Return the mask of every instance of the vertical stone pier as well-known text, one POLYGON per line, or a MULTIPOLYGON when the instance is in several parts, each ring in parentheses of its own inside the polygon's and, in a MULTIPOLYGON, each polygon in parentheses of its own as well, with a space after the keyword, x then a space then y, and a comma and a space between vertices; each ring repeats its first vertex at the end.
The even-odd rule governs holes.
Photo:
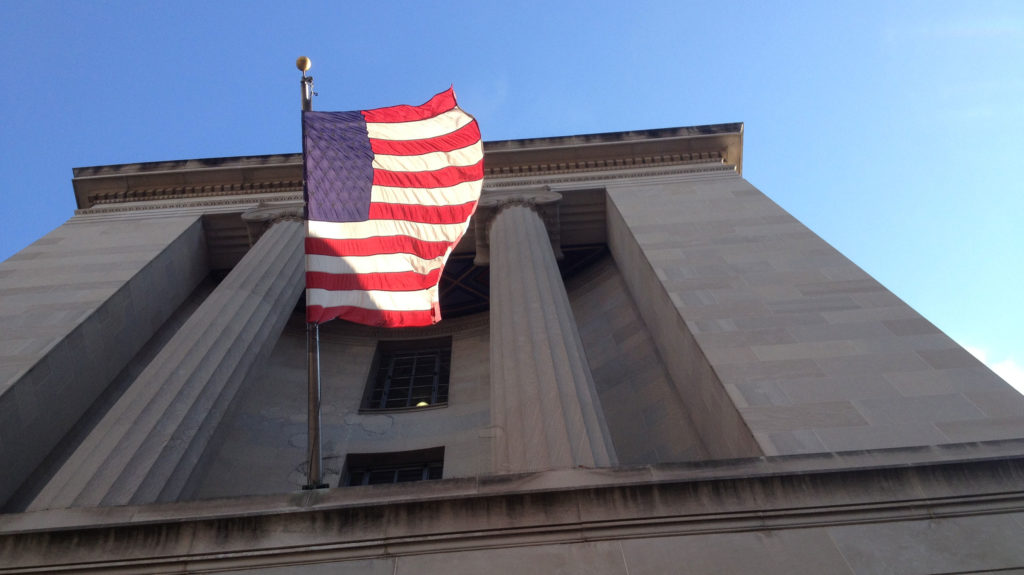
POLYGON ((11 500, 23 485, 26 490, 35 486, 34 474, 113 380, 197 287, 209 271, 203 225, 197 214, 166 217, 143 214, 135 220, 80 214, 0 264, 0 490, 0 507, 11 500))
POLYGON ((181 328, 115 404, 31 504, 30 509, 132 504, 178 500, 210 439, 237 390, 261 358, 267 357, 294 307, 303 287, 303 227, 299 214, 279 209, 260 209, 245 215, 254 237, 258 237, 251 249, 181 328))
POLYGON ((482 196, 477 217, 478 238, 486 238, 477 262, 490 264, 490 294, 492 421, 495 431, 494 470, 502 473, 583 466, 596 467, 616 465, 616 457, 565 288, 558 270, 550 229, 556 231, 559 194, 546 191, 523 193, 493 193, 482 196))

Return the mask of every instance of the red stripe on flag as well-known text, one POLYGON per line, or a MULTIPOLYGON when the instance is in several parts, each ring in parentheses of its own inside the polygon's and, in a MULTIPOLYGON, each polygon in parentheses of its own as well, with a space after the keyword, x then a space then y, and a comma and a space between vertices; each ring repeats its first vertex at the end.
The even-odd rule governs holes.
POLYGON ((416 291, 430 288, 438 283, 442 268, 437 268, 424 275, 414 272, 395 272, 356 274, 334 274, 311 271, 306 272, 307 289, 313 289, 317 288, 332 291, 416 291))
POLYGON ((407 327, 433 325, 438 319, 436 310, 399 311, 387 310, 374 310, 348 306, 331 307, 327 308, 317 305, 307 306, 307 322, 314 323, 322 323, 337 318, 365 325, 387 327, 407 327))
MULTIPOLYGON (((366 234, 368 228, 414 228, 408 232, 434 237, 434 226, 443 226, 443 238, 457 230, 465 231, 465 223, 475 210, 484 170, 479 125, 457 106, 453 89, 449 88, 420 106, 396 106, 360 112, 366 122, 379 125, 392 141, 377 139, 369 142, 374 155, 395 157, 382 163, 398 170, 374 170, 372 184, 386 189, 378 192, 390 201, 371 203, 368 226, 328 227, 330 235, 366 234), (402 171, 404 165, 444 166, 434 170, 402 171), (451 165, 473 161, 465 158, 481 158, 471 166, 451 165), (422 201, 444 203, 440 206, 420 205, 422 201), (451 133, 436 136, 438 126, 451 133), (435 154, 422 160, 415 157, 435 154)), ((441 261, 455 245, 456 241, 425 241, 404 235, 363 238, 328 239, 311 237, 306 239, 307 264, 315 269, 307 272, 307 321, 318 324, 337 318, 368 325, 398 327, 432 325, 441 319, 436 287, 442 274, 442 268, 429 269, 441 261), (407 311, 392 309, 370 309, 382 306, 429 308, 407 311), (378 271, 384 269, 427 270, 427 273, 378 271), (381 292, 381 297, 370 297, 369 292, 381 292), (351 273, 355 268, 373 273, 351 273), (374 262, 375 256, 382 257, 379 265, 374 262)), ((317 159, 343 171, 352 159, 341 156, 317 159)), ((343 139, 353 137, 332 126, 328 135, 343 139)), ((310 198, 310 202, 330 202, 341 201, 328 193, 324 198, 310 198)), ((304 157, 305 168, 310 170, 309 157, 304 157)))
POLYGON ((442 206, 382 203, 374 202, 370 204, 369 220, 397 220, 433 224, 452 224, 466 222, 475 210, 476 202, 472 201, 459 205, 446 205, 442 206))
POLYGON ((392 123, 416 121, 434 117, 455 108, 456 104, 453 88, 449 89, 436 95, 423 105, 417 106, 404 105, 361 111, 367 123, 392 123))
POLYGON ((483 158, 477 163, 471 166, 451 166, 432 171, 412 172, 402 172, 374 169, 373 185, 393 187, 420 188, 444 188, 468 181, 474 181, 483 179, 483 158))
POLYGON ((331 239, 307 237, 305 241, 306 254, 313 255, 336 256, 372 256, 380 254, 408 253, 424 259, 433 259, 445 254, 452 243, 446 241, 430 242, 407 236, 383 236, 360 239, 331 239))
POLYGON ((448 152, 467 147, 478 142, 481 138, 479 127, 474 119, 472 122, 453 132, 432 138, 413 140, 387 140, 371 138, 369 141, 374 154, 385 155, 412 156, 436 152, 448 152))

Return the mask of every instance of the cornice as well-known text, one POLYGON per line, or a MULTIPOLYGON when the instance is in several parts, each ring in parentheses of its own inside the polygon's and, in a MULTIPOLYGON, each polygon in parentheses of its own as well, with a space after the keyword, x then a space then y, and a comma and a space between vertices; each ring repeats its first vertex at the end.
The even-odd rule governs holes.
POLYGON ((1024 460, 1019 439, 943 446, 658 465, 629 468, 553 470, 531 473, 446 479, 432 482, 319 490, 229 499, 115 507, 64 509, 0 515, 0 554, 9 559, 0 572, 36 572, 65 569, 169 571, 184 568, 214 571, 408 555, 606 540, 740 532, 759 532, 901 522, 933 522, 960 517, 1017 514, 1024 512, 1024 460))
MULTIPOLYGON (((524 185, 523 178, 558 178, 561 182, 643 176, 651 170, 718 163, 724 171, 740 171, 742 166, 742 124, 721 124, 707 126, 489 142, 485 143, 485 177, 490 185, 524 185)), ((302 158, 300 154, 273 155, 172 161, 75 168, 73 181, 79 212, 108 211, 113 205, 128 211, 204 205, 229 205, 241 197, 300 193, 302 189, 302 158), (195 203, 202 198, 210 203, 195 203)))
POLYGON ((485 149, 487 156, 485 164, 489 175, 513 175, 540 171, 548 173, 564 171, 629 168, 638 166, 717 161, 735 166, 737 172, 742 173, 742 155, 743 123, 710 125, 545 138, 489 142, 485 149))
MULTIPOLYGON (((523 172, 513 175, 485 176, 485 186, 494 189, 515 188, 556 184, 570 184, 664 176, 683 175, 716 177, 725 174, 736 174, 735 167, 730 164, 689 163, 676 164, 648 164, 638 169, 622 169, 618 168, 563 170, 523 172)), ((96 215, 197 208, 210 208, 235 206, 242 207, 261 202, 302 201, 302 188, 298 188, 277 193, 268 191, 258 195, 250 191, 225 194, 214 192, 203 192, 191 194, 183 192, 165 197, 138 195, 118 201, 111 197, 88 208, 75 210, 76 215, 96 215)))
POLYGON ((108 214, 125 214, 139 212, 197 209, 204 211, 211 208, 226 207, 235 207, 243 209, 258 203, 301 202, 303 198, 301 189, 285 193, 261 195, 257 196, 250 194, 229 197, 215 195, 201 196, 183 196, 162 201, 151 199, 144 203, 140 201, 120 203, 102 204, 89 208, 76 210, 75 214, 80 217, 84 216, 108 214))
MULTIPOLYGON (((223 198, 261 193, 302 192, 303 187, 302 180, 235 183, 214 185, 179 186, 167 188, 152 188, 140 187, 101 191, 90 193, 85 197, 89 207, 116 204, 123 204, 157 200, 162 201, 180 199, 180 200, 212 197, 223 198)), ((216 204, 225 204, 224 199, 216 204)))
POLYGON ((522 174, 515 176, 485 179, 485 186, 493 189, 512 188, 558 184, 569 184, 601 182, 652 177, 685 175, 696 176, 719 177, 723 174, 736 174, 736 168, 731 165, 700 163, 698 164, 666 165, 649 165, 645 169, 596 171, 588 170, 579 170, 574 172, 522 174))
POLYGON ((590 160, 502 165, 493 167, 485 165, 485 176, 492 178, 517 177, 541 174, 558 174, 584 171, 591 172, 620 170, 641 167, 665 166, 696 163, 723 162, 725 157, 719 152, 706 152, 698 154, 679 154, 648 156, 637 156, 590 160))

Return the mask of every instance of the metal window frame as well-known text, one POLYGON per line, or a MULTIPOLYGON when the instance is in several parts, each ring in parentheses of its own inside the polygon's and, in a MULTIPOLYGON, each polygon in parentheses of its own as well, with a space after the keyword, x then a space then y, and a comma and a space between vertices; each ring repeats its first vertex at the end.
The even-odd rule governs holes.
POLYGON ((379 340, 374 356, 360 410, 371 411, 386 411, 418 409, 413 401, 415 389, 425 387, 415 385, 416 379, 427 375, 431 376, 429 407, 444 406, 448 404, 448 388, 451 365, 451 337, 415 340, 379 340), (398 360, 411 358, 412 362, 408 376, 403 376, 402 386, 395 386, 396 380, 394 373, 398 360), (400 406, 388 406, 389 401, 393 400, 395 390, 404 389, 406 396, 400 406), (424 360, 432 361, 432 365, 428 365, 429 373, 423 373, 418 370, 424 367, 424 360), (381 395, 374 399, 378 391, 381 395))
POLYGON ((399 472, 414 469, 420 470, 419 479, 408 480, 401 483, 431 480, 430 473, 436 470, 438 476, 433 479, 443 479, 445 446, 436 447, 409 451, 370 453, 349 453, 346 457, 343 472, 338 485, 344 487, 371 485, 370 478, 372 473, 391 472, 391 481, 375 483, 380 485, 398 483, 399 472), (358 483, 352 483, 355 474, 360 474, 358 483))

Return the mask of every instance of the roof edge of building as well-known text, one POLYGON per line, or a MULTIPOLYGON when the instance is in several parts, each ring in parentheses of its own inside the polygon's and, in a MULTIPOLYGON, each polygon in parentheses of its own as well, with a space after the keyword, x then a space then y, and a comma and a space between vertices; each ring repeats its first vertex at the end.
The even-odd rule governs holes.
MULTIPOLYGON (((486 177, 500 177, 569 171, 622 169, 655 164, 661 165, 700 162, 715 162, 729 164, 742 174, 742 122, 711 125, 484 142, 486 177)), ((302 189, 302 157, 299 153, 251 156, 188 159, 119 164, 73 168, 73 185, 79 210, 96 204, 160 198, 166 196, 215 195, 219 193, 256 192, 302 189)))

